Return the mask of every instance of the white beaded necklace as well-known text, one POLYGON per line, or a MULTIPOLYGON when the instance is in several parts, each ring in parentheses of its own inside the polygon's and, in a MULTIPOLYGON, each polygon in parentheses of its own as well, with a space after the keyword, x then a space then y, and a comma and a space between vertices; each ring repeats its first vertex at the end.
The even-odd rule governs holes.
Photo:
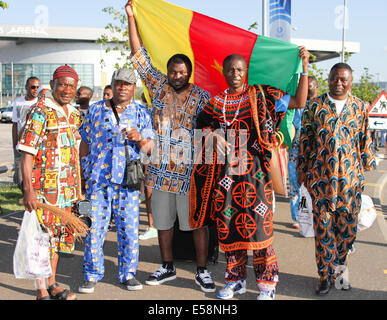
POLYGON ((235 114, 234 117, 231 122, 227 121, 226 118, 226 105, 228 93, 227 93, 229 89, 228 89, 225 91, 226 93, 224 101, 222 110, 224 122, 225 122, 226 126, 231 126, 237 118, 239 114, 240 110, 240 107, 243 96, 243 93, 245 89, 245 85, 243 88, 243 90, 241 96, 241 97, 239 100, 238 106, 235 114))

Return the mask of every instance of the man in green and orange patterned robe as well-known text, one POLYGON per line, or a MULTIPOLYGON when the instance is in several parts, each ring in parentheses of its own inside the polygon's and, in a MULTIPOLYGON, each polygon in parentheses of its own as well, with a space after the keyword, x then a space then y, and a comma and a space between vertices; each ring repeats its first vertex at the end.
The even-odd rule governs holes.
MULTIPOLYGON (((349 65, 341 63, 333 66, 329 76, 329 92, 310 100, 303 113, 297 169, 299 185, 304 184, 312 197, 315 235, 315 250, 316 260, 320 282, 316 292, 321 295, 327 294, 331 284, 335 279, 348 282, 348 279, 342 279, 342 275, 346 270, 348 252, 352 249, 357 233, 357 224, 361 203, 361 194, 364 188, 364 171, 374 169, 376 165, 372 142, 368 128, 368 114, 363 101, 350 94, 352 82, 352 71, 349 65)), ((346 282, 341 289, 349 289, 350 285, 346 282)))

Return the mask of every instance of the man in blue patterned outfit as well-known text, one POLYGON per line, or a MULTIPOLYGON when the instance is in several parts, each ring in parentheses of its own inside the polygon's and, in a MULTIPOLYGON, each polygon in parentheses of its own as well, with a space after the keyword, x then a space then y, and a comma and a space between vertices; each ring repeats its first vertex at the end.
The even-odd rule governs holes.
POLYGON ((78 291, 82 293, 92 293, 96 283, 102 279, 104 275, 103 243, 107 233, 111 215, 113 215, 117 227, 118 249, 118 280, 129 290, 138 290, 143 289, 141 283, 135 279, 138 262, 139 250, 138 238, 139 220, 139 191, 130 189, 125 185, 124 178, 126 161, 125 148, 126 143, 130 160, 140 159, 140 151, 150 154, 152 150, 153 133, 150 113, 143 106, 131 101, 136 87, 136 76, 133 70, 125 69, 118 69, 113 75, 112 82, 113 98, 109 100, 103 100, 91 106, 79 131, 82 137, 80 152, 82 166, 86 182, 86 195, 92 204, 92 225, 85 241, 84 264, 83 263, 84 280, 78 291), (115 116, 112 107, 117 110, 118 122, 115 116))

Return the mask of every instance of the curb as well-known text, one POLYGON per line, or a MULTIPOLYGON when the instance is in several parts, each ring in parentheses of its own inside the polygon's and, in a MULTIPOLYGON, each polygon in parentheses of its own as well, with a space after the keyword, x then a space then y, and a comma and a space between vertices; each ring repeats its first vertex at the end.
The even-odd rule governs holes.
MULTIPOLYGON (((375 198, 379 199, 380 205, 383 205, 382 200, 382 194, 383 190, 386 190, 385 186, 387 185, 387 173, 385 173, 377 180, 376 184, 379 186, 375 189, 374 196, 375 198)), ((387 154, 377 153, 377 158, 379 158, 379 161, 386 161, 387 159, 387 154)))
MULTIPOLYGON (((382 196, 382 194, 383 190, 387 190, 385 186, 386 186, 387 182, 387 173, 385 173, 381 176, 382 177, 378 179, 377 184, 381 187, 377 188, 379 192, 378 193, 378 194, 374 196, 377 196, 381 202, 382 196)), ((382 203, 381 203, 382 205, 384 204, 382 203)))
MULTIPOLYGON (((377 223, 386 242, 387 244, 387 225, 385 215, 384 217, 383 206, 387 206, 387 203, 382 203, 382 194, 383 190, 387 190, 386 188, 387 182, 387 173, 385 173, 377 180, 376 184, 378 187, 374 189, 373 199, 377 212, 378 213, 376 219, 377 223)), ((386 160, 387 160, 387 154, 380 154, 381 153, 377 154, 377 156, 381 161, 386 160)), ((383 200, 386 201, 386 199, 383 200)))

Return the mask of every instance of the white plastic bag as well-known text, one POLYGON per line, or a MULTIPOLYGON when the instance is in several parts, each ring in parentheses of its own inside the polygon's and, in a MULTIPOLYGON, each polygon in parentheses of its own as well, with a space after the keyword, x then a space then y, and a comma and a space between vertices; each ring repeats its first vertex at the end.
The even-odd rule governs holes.
POLYGON ((307 189, 302 182, 300 189, 300 198, 298 215, 299 231, 302 236, 307 237, 314 237, 313 217, 313 213, 312 200, 310 195, 307 189))
POLYGON ((40 279, 49 277, 52 273, 49 254, 49 234, 44 232, 41 228, 35 211, 29 212, 25 210, 15 249, 13 259, 13 264, 14 274, 16 278, 29 279, 40 279))
POLYGON ((363 195, 361 196, 362 202, 360 210, 358 217, 358 230, 360 231, 364 230, 368 228, 372 225, 376 218, 377 214, 376 215, 376 210, 371 197, 367 195, 363 195))

